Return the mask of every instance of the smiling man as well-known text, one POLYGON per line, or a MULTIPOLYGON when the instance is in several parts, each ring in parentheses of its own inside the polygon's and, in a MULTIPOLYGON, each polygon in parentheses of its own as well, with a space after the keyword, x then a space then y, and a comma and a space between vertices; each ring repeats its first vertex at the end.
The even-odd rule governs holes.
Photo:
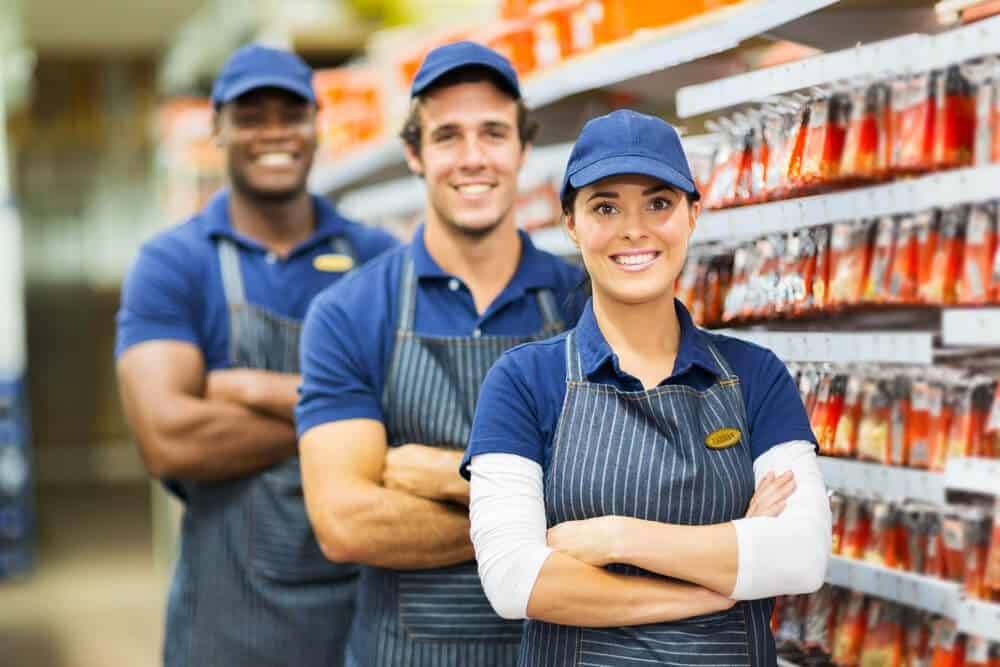
POLYGON ((516 74, 507 60, 483 46, 465 42, 441 47, 428 54, 413 83, 411 113, 402 133, 410 169, 426 182, 425 220, 410 244, 382 256, 318 297, 305 321, 302 343, 303 388, 296 412, 307 506, 322 549, 331 560, 363 563, 357 613, 348 648, 349 665, 403 667, 457 665, 476 667, 516 664, 522 623, 502 620, 492 610, 481 588, 469 536, 468 485, 456 472, 467 442, 481 380, 503 351, 522 342, 546 338, 575 323, 583 300, 572 296, 583 275, 579 269, 536 249, 515 226, 514 211, 518 172, 524 162, 534 130, 520 96, 516 74))
POLYGON ((317 145, 316 108, 310 68, 293 54, 251 45, 234 53, 213 86, 216 141, 225 154, 229 188, 217 194, 198 215, 145 243, 125 282, 118 317, 117 368, 123 406, 148 470, 184 502, 181 545, 169 597, 164 654, 165 667, 230 665, 324 667, 341 664, 355 603, 357 567, 330 563, 319 550, 305 513, 293 413, 300 381, 298 348, 301 320, 314 296, 349 270, 397 244, 392 237, 341 218, 328 202, 309 195, 305 187, 317 145))

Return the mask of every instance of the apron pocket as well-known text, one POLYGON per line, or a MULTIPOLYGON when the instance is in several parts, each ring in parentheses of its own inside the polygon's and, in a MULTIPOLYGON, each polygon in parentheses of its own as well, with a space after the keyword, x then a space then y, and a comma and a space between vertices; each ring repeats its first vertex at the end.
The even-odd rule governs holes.
POLYGON ((276 581, 294 584, 338 580, 357 575, 357 565, 334 563, 326 559, 319 548, 307 516, 302 491, 299 458, 295 456, 261 474, 254 480, 251 494, 251 512, 252 518, 249 547, 254 571, 265 577, 276 581))
POLYGON ((748 667, 751 661, 746 620, 741 603, 728 610, 675 622, 612 628, 582 628, 577 665, 597 664, 609 667, 647 667, 651 664, 676 665, 699 665, 748 667))
POLYGON ((399 612, 400 624, 411 639, 426 641, 457 642, 501 642, 520 643, 524 623, 519 620, 505 620, 496 615, 482 589, 475 562, 440 569, 399 572, 399 612))

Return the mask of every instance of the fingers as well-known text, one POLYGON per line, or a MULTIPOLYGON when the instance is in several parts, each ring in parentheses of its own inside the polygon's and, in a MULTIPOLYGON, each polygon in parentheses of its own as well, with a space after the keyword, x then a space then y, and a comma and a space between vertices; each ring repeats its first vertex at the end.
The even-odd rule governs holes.
POLYGON ((748 517, 764 516, 777 517, 784 509, 787 501, 795 491, 796 487, 794 475, 790 470, 780 475, 769 473, 763 477, 752 499, 746 515, 748 517))

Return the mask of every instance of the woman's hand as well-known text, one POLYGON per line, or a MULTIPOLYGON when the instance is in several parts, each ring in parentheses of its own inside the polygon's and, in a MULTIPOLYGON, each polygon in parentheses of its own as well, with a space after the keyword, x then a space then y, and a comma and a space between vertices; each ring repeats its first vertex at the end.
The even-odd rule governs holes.
POLYGON ((619 561, 623 550, 625 517, 604 516, 585 520, 563 522, 547 530, 547 543, 549 547, 562 552, 582 562, 596 566, 602 566, 619 561))
POLYGON ((746 518, 757 517, 778 517, 784 509, 787 499, 793 494, 796 488, 794 476, 791 470, 777 476, 769 472, 763 477, 752 498, 746 514, 746 518))

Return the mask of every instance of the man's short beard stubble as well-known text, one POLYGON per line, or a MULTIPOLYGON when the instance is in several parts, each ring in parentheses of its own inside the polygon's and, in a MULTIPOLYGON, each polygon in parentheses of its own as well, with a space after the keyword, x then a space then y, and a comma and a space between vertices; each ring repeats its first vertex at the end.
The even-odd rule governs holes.
POLYGON ((438 219, 446 228, 463 236, 473 241, 478 241, 488 237, 498 228, 501 226, 512 210, 513 206, 510 207, 501 214, 499 218, 484 227, 469 228, 454 221, 450 215, 432 201, 431 204, 436 214, 438 219))

